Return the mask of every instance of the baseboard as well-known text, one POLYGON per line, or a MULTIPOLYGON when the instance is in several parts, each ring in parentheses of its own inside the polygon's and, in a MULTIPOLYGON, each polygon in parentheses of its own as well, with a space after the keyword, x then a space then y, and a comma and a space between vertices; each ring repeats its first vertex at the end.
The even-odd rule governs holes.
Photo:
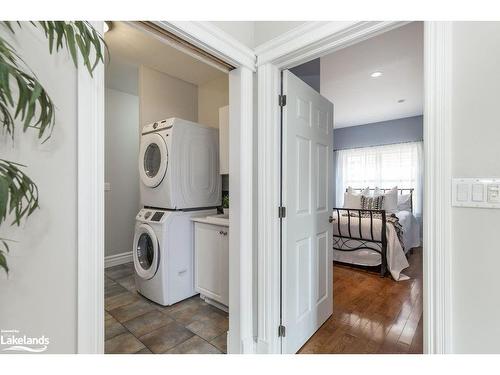
POLYGON ((126 252, 108 256, 105 256, 105 268, 107 268, 118 265, 131 262, 133 261, 133 254, 131 250, 130 252, 126 252))

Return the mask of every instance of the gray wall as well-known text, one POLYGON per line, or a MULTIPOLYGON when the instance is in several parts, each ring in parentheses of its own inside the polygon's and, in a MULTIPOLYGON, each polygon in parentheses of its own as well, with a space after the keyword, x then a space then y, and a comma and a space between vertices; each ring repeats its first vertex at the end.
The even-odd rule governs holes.
POLYGON ((296 67, 290 69, 291 72, 302 80, 314 89, 319 93, 320 91, 320 58, 310 61, 296 67))
MULTIPOLYGON (((0 157, 27 165, 27 173, 38 185, 40 197, 40 208, 19 227, 11 227, 2 223, 0 237, 18 241, 10 244, 11 251, 7 258, 11 271, 8 278, 0 270, 0 329, 16 329, 28 336, 39 337, 43 335, 49 338, 48 353, 74 353, 76 349, 77 307, 77 144, 77 74, 66 50, 49 55, 47 40, 40 29, 36 29, 24 22, 21 30, 16 27, 15 38, 11 39, 9 33, 0 27, 0 33, 9 41, 46 88, 56 106, 56 121, 52 137, 42 145, 34 129, 22 134, 19 127, 14 141, 7 135, 0 133, 0 157)), ((7 218, 8 224, 12 218, 7 218)))
MULTIPOLYGON (((453 22, 452 106, 452 177, 500 177, 500 133, 498 103, 500 76, 498 65, 500 58, 500 22, 453 22)), ((498 264, 500 264, 500 248, 498 234, 500 226, 500 209, 452 208, 452 297, 453 351, 459 353, 500 353, 500 295, 498 291, 498 264)))
POLYGON ((105 182, 109 183, 111 190, 105 193, 105 255, 108 256, 131 251, 134 233, 135 217, 139 209, 139 179, 138 166, 139 140, 139 100, 137 96, 107 88, 105 99, 105 182))
POLYGON ((337 129, 334 130, 334 149, 336 150, 375 146, 423 140, 423 115, 387 121, 337 129))

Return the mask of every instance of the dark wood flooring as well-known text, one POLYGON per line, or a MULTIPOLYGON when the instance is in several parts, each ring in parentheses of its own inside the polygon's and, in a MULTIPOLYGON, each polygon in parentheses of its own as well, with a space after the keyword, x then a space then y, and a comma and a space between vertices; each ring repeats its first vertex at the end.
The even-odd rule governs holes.
POLYGON ((411 280, 396 282, 389 276, 382 278, 375 272, 370 272, 352 267, 340 265, 333 265, 333 291, 334 301, 333 314, 301 349, 299 353, 312 354, 316 353, 335 354, 373 354, 378 353, 391 354, 421 354, 423 350, 422 286, 422 248, 415 248, 409 256, 410 267, 402 272, 410 277, 411 280))

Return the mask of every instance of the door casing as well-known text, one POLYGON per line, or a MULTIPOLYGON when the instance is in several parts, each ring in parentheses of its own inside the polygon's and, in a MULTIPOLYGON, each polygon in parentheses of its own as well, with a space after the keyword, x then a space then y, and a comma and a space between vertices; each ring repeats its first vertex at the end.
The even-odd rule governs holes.
MULTIPOLYGON (((258 324, 257 353, 281 353, 281 340, 278 334, 280 318, 280 228, 277 208, 280 204, 280 161, 279 140, 280 108, 278 103, 280 71, 325 55, 401 26, 407 22, 309 22, 256 48, 258 79, 258 182, 258 228, 267 228, 258 232, 258 324)), ((424 22, 424 85, 425 89, 424 126, 425 179, 424 196, 424 269, 424 353, 452 353, 451 277, 450 222, 451 199, 450 195, 451 169, 451 150, 450 146, 451 108, 450 98, 451 88, 451 22, 424 22)), ((286 249, 286 242, 281 245, 286 249)))
MULTIPOLYGON (((229 187, 232 193, 230 225, 231 229, 230 247, 229 266, 230 287, 229 306, 231 313, 229 319, 228 353, 253 353, 255 349, 253 314, 253 185, 253 73, 255 69, 255 53, 208 22, 175 22, 159 21, 156 25, 235 67, 229 73, 230 131, 230 174, 229 187)), ((78 68, 78 173, 78 233, 77 246, 78 252, 77 353, 104 354, 104 165, 104 68, 102 64, 95 69, 93 79, 88 74, 82 60, 78 68)), ((93 22, 95 29, 102 33, 103 21, 93 22)))

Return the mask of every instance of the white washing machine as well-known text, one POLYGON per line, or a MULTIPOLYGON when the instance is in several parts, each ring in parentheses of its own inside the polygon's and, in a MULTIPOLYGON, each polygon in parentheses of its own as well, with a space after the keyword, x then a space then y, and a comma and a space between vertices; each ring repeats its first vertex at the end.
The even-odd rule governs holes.
POLYGON ((136 223, 133 247, 133 257, 135 272, 135 281, 138 292, 147 298, 157 303, 165 306, 173 304, 197 294, 194 288, 194 258, 193 223, 190 218, 201 217, 216 214, 216 210, 212 209, 196 211, 173 211, 142 208, 136 216, 136 223))
POLYGON ((219 152, 218 129, 176 118, 171 118, 144 126, 142 132, 139 159, 141 205, 148 207, 154 207, 170 209, 184 209, 214 207, 221 205, 221 178, 219 174, 219 152))

